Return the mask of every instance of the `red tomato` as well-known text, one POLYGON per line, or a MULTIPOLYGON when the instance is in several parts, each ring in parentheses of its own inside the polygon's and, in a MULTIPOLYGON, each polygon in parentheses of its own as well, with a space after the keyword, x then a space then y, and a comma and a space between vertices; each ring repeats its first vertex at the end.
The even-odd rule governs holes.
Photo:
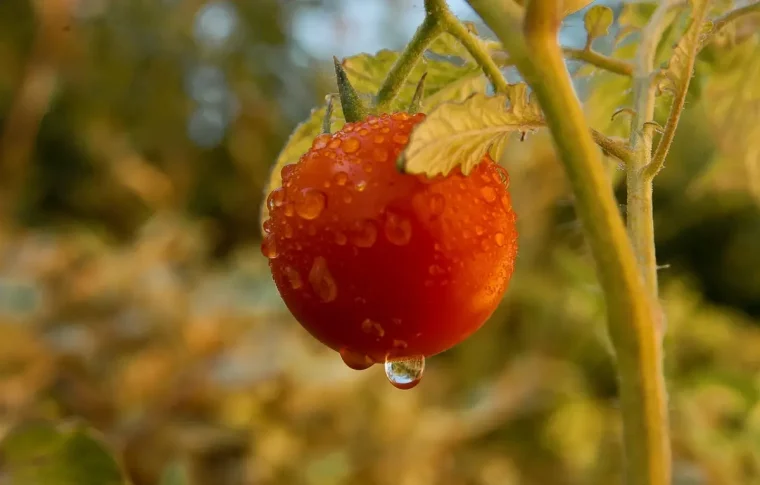
POLYGON ((359 369, 391 359, 429 356, 447 350, 479 329, 497 307, 512 275, 517 249, 516 219, 508 191, 508 173, 487 155, 466 177, 457 169, 447 176, 429 177, 399 173, 395 160, 408 142, 413 126, 424 119, 424 114, 395 113, 348 124, 336 134, 317 136, 311 149, 296 163, 282 168, 283 186, 272 191, 267 200, 270 217, 266 222, 262 251, 270 260, 271 272, 284 302, 303 327, 324 344, 341 353, 348 366, 359 369))

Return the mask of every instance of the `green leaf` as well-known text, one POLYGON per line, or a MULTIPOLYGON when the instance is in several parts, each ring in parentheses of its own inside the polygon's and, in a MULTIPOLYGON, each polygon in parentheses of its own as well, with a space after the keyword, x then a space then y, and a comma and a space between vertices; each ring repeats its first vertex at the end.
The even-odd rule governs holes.
MULTIPOLYGON (((460 66, 444 60, 425 59, 423 58, 412 71, 392 106, 392 111, 406 111, 413 98, 418 83, 423 74, 428 73, 423 94, 423 112, 432 109, 436 103, 455 100, 445 95, 433 96, 442 91, 456 94, 456 89, 451 85, 462 82, 466 84, 474 78, 483 77, 483 92, 487 83, 481 69, 473 64, 460 66)), ((362 54, 344 59, 343 65, 349 76, 349 80, 358 91, 366 93, 374 93, 378 91, 385 77, 399 57, 399 53, 389 50, 383 50, 374 55, 362 54)))
POLYGON ((584 26, 587 33, 587 39, 586 46, 589 47, 594 39, 608 35, 609 29, 613 22, 614 17, 613 12, 608 6, 597 5, 589 9, 584 16, 584 26))
POLYGON ((0 444, 0 460, 14 485, 123 485, 127 483, 119 465, 101 440, 90 430, 81 425, 59 426, 43 422, 31 422, 22 424, 12 429, 0 444))
POLYGON ((691 0, 692 8, 690 24, 686 31, 676 45, 672 54, 665 68, 660 74, 658 85, 660 91, 675 94, 681 93, 687 88, 688 82, 693 74, 693 64, 691 60, 703 45, 704 41, 712 29, 712 22, 702 22, 705 17, 708 4, 708 0, 691 0))
POLYGON ((176 462, 171 464, 165 468, 159 481, 159 485, 189 485, 190 483, 189 473, 186 465, 180 462, 176 462))
POLYGON ((487 153, 498 159, 508 137, 511 133, 533 131, 544 125, 543 115, 536 101, 527 95, 527 86, 523 84, 510 85, 510 91, 504 95, 489 97, 480 93, 473 95, 461 103, 446 103, 439 106, 413 132, 409 144, 403 154, 400 164, 406 172, 431 176, 442 174, 446 175, 458 166, 464 174, 468 174, 476 164, 480 162, 487 153))

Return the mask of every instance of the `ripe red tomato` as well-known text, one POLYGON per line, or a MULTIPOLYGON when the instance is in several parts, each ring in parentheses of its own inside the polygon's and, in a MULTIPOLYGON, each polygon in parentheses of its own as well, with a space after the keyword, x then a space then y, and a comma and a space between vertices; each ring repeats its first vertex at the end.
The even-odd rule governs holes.
POLYGON ((269 259, 274 280, 288 308, 307 331, 332 349, 339 351, 349 366, 359 369, 390 359, 431 356, 455 345, 479 329, 496 308, 510 280, 517 251, 516 219, 508 191, 508 173, 487 155, 466 177, 457 169, 447 176, 429 177, 399 173, 396 167, 396 159, 408 142, 413 126, 424 119, 424 114, 395 113, 346 124, 339 133, 317 136, 311 149, 296 163, 282 168, 283 186, 272 191, 267 200, 270 218, 264 223, 265 236, 261 249, 269 259))

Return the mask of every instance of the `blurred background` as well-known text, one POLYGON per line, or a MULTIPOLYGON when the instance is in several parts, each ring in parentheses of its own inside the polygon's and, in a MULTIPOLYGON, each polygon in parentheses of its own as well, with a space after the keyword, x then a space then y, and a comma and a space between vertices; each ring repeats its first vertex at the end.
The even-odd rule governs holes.
MULTIPOLYGON (((424 381, 412 392, 390 387, 380 367, 357 373, 304 332, 282 305, 259 247, 259 210, 271 165, 290 132, 334 87, 330 58, 403 47, 424 15, 421 0, 131 0, 0 0, 0 435, 19 419, 80 417, 104 433, 136 485, 154 485, 168 467, 184 467, 192 484, 405 485, 618 484, 621 452, 614 366, 604 328, 604 304, 564 175, 545 133, 511 145, 502 162, 510 171, 521 236, 518 267, 504 301, 489 323, 466 343, 429 360, 424 381)), ((656 227, 662 298, 668 321, 666 360, 678 484, 760 484, 760 86, 759 24, 756 17, 729 28, 702 52, 681 125, 666 167, 655 183, 656 227)), ((626 136, 626 114, 610 121, 611 114, 629 101, 628 80, 572 64, 591 125, 613 136, 626 136)), ((636 33, 616 44, 615 36, 644 22, 653 4, 607 1, 617 16, 611 34, 593 45, 603 52, 630 57, 636 33)), ((567 19, 564 44, 584 45, 582 12, 567 19)), ((623 173, 612 159, 605 161, 625 215, 623 173)), ((668 31, 660 55, 666 60, 678 31, 668 31)), ((462 0, 451 5, 464 19, 475 19, 462 0)))

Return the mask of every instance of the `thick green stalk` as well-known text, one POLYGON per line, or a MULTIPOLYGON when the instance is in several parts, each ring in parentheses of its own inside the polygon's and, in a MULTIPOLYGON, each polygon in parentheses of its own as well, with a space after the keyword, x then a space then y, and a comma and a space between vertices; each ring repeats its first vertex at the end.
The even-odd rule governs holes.
POLYGON ((523 11, 511 1, 493 0, 467 0, 505 45, 512 59, 538 98, 575 194, 577 209, 596 263, 596 269, 605 295, 610 336, 615 349, 618 365, 621 411, 624 424, 625 474, 627 485, 669 485, 671 477, 671 458, 668 429, 667 404, 662 365, 662 347, 655 325, 660 313, 655 311, 655 302, 644 285, 597 148, 588 129, 557 41, 557 31, 560 19, 556 1, 532 0, 525 15, 525 35, 521 35, 523 11))

